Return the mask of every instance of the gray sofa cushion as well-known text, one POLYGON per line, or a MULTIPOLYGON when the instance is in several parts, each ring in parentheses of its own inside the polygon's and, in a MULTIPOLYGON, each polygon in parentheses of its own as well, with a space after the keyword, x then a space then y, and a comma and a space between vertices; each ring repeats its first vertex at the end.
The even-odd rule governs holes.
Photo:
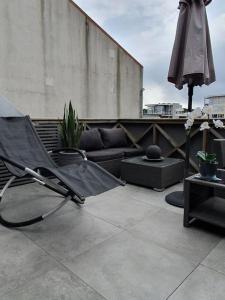
POLYGON ((127 147, 123 148, 114 148, 116 149, 120 150, 119 149, 124 153, 124 157, 127 158, 135 156, 143 155, 145 152, 143 148, 138 148, 127 147))
POLYGON ((86 153, 88 159, 95 162, 105 161, 110 160, 117 159, 121 159, 124 157, 124 153, 119 149, 115 148, 108 148, 110 149, 105 149, 93 151, 90 151, 86 153))
POLYGON ((102 140, 104 144, 105 148, 111 148, 126 147, 128 146, 128 142, 127 137, 123 129, 121 128, 106 129, 100 128, 99 130, 101 134, 102 140))
POLYGON ((86 130, 82 133, 80 143, 80 149, 88 151, 103 149, 104 147, 103 141, 102 141, 100 133, 98 129, 97 128, 93 128, 95 129, 86 130))
POLYGON ((93 151, 87 152, 86 154, 88 159, 97 162, 110 160, 117 159, 121 159, 136 156, 144 154, 144 151, 141 147, 140 149, 128 147, 125 147, 121 148, 111 148, 93 151))

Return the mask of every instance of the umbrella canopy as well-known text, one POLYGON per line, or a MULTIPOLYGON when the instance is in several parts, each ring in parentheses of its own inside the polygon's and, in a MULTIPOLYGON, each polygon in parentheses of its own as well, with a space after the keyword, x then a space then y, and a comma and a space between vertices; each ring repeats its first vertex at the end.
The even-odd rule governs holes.
POLYGON ((168 81, 175 84, 178 89, 182 89, 184 84, 187 84, 193 86, 200 86, 204 84, 208 85, 215 81, 215 75, 212 51, 207 16, 205 6, 209 4, 212 0, 179 0, 179 6, 180 12, 177 26, 177 30, 168 75, 168 81))
POLYGON ((0 117, 12 117, 23 116, 23 114, 18 111, 9 101, 9 100, 4 97, 0 96, 0 117))

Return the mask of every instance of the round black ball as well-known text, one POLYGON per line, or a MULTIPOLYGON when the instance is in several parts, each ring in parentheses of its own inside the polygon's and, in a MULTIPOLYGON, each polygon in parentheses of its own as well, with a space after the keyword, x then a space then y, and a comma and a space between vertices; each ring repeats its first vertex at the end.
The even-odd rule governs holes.
POLYGON ((146 156, 150 159, 160 159, 162 152, 160 147, 156 145, 150 145, 152 146, 148 146, 148 148, 146 150, 146 156))

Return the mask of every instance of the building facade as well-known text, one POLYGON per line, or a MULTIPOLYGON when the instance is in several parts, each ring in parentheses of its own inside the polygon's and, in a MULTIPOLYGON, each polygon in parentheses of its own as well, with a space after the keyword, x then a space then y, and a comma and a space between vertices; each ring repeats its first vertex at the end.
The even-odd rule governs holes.
POLYGON ((0 31, 1 44, 0 49, 0 95, 7 97, 22 112, 29 115, 33 118, 62 118, 64 104, 71 100, 81 118, 136 118, 140 117, 142 110, 143 67, 100 27, 90 18, 71 0, 1 0, 0 5, 0 18, 1 22, 0 31))
POLYGON ((177 103, 160 103, 158 104, 145 104, 146 108, 144 111, 144 115, 145 117, 160 118, 177 118, 183 113, 183 109, 181 104, 177 103))
POLYGON ((220 118, 225 118, 225 95, 220 95, 216 96, 210 96, 205 98, 204 100, 204 104, 212 106, 213 113, 211 117, 213 118, 217 118, 222 119, 220 118))

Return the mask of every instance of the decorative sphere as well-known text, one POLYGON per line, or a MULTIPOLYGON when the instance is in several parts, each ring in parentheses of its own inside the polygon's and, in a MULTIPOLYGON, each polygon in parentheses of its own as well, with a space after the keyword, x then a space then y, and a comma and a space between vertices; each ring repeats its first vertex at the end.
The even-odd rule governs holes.
POLYGON ((146 150, 146 156, 150 159, 160 159, 162 152, 160 147, 156 145, 150 145, 152 146, 148 146, 146 150))

